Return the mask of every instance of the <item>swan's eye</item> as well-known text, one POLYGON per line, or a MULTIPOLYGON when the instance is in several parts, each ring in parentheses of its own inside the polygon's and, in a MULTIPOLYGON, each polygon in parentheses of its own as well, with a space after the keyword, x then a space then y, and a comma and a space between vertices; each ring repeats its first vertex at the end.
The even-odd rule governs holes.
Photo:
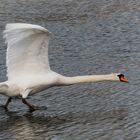
POLYGON ((129 83, 127 82, 129 82, 123 74, 119 74, 118 76, 121 82, 129 83))

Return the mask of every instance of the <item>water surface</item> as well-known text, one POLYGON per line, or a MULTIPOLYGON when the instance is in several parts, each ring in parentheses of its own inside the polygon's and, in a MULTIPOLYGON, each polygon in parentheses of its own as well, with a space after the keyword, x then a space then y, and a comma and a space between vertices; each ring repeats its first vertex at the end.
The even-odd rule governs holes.
MULTIPOLYGON (((140 53, 140 1, 136 0, 122 0, 118 1, 114 0, 58 0, 23 0, 19 1, 15 0, 0 0, 0 39, 1 43, 0 48, 0 81, 6 80, 6 76, 5 55, 6 47, 2 38, 2 32, 6 23, 13 22, 24 22, 42 25, 54 33, 54 37, 50 40, 49 55, 50 63, 53 70, 59 73, 70 76, 90 74, 100 74, 124 71, 130 82, 129 84, 119 83, 105 82, 77 85, 66 87, 56 87, 43 92, 29 98, 29 101, 38 105, 44 105, 48 107, 48 109, 44 111, 37 111, 32 114, 28 113, 26 106, 22 104, 20 99, 14 99, 14 101, 9 107, 10 112, 7 112, 0 107, 0 139, 9 140, 23 139, 26 140, 79 140, 140 140, 140 88, 139 84, 140 74, 140 59, 139 61, 140 53)), ((4 104, 7 98, 1 95, 0 100, 0 104, 4 104)))

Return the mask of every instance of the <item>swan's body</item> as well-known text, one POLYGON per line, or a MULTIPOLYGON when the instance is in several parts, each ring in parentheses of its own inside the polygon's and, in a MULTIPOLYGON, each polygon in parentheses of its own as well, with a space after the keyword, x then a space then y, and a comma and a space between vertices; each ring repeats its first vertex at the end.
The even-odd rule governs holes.
MULTIPOLYGON (((7 74, 8 80, 2 83, 0 83, 0 93, 10 97, 21 95, 23 99, 23 102, 29 106, 33 111, 33 106, 26 102, 25 98, 30 94, 34 94, 44 90, 51 87, 56 86, 70 85, 80 83, 90 82, 103 81, 109 80, 110 81, 119 81, 121 77, 125 78, 123 77, 125 76, 119 76, 120 74, 97 75, 82 76, 70 77, 63 76, 51 70, 50 67, 48 57, 48 50, 49 38, 51 33, 46 29, 42 27, 37 25, 19 23, 15 23, 11 24, 7 24, 6 28, 4 32, 4 36, 8 45, 7 50, 6 62, 7 68, 7 74)), ((126 78, 121 80, 127 82, 126 78)), ((9 102, 6 105, 8 106, 9 102)))

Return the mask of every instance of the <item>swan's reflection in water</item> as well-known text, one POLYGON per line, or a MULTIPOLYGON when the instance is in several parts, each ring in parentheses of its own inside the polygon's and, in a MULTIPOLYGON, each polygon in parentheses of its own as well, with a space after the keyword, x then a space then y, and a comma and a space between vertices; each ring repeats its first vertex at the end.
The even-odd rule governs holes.
POLYGON ((7 118, 5 119, 3 118, 0 122, 1 127, 0 128, 0 133, 5 133, 5 139, 8 138, 15 140, 16 139, 43 139, 47 140, 52 139, 65 140, 73 139, 78 135, 80 135, 81 139, 83 139, 87 137, 94 138, 98 137, 99 134, 106 135, 106 131, 115 131, 113 132, 118 131, 120 134, 123 131, 121 127, 123 124, 124 119, 127 117, 127 110, 125 109, 119 109, 117 110, 113 110, 105 112, 106 111, 88 112, 80 112, 77 114, 72 113, 60 115, 61 116, 55 115, 57 116, 49 116, 46 114, 42 113, 38 115, 29 113, 28 112, 23 115, 18 112, 2 112, 7 114, 7 118), (102 125, 102 130, 99 126, 99 124, 102 125), (6 129, 6 134, 5 132, 6 129))

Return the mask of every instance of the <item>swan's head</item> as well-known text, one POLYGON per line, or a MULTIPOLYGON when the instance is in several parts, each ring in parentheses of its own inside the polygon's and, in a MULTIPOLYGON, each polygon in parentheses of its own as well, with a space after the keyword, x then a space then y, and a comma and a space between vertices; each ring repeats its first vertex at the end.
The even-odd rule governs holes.
POLYGON ((115 81, 118 81, 128 83, 129 82, 125 76, 124 74, 120 73, 115 73, 111 74, 111 79, 115 81))
POLYGON ((121 74, 117 74, 117 76, 121 82, 129 83, 127 82, 129 82, 125 76, 126 75, 119 73, 121 74))

